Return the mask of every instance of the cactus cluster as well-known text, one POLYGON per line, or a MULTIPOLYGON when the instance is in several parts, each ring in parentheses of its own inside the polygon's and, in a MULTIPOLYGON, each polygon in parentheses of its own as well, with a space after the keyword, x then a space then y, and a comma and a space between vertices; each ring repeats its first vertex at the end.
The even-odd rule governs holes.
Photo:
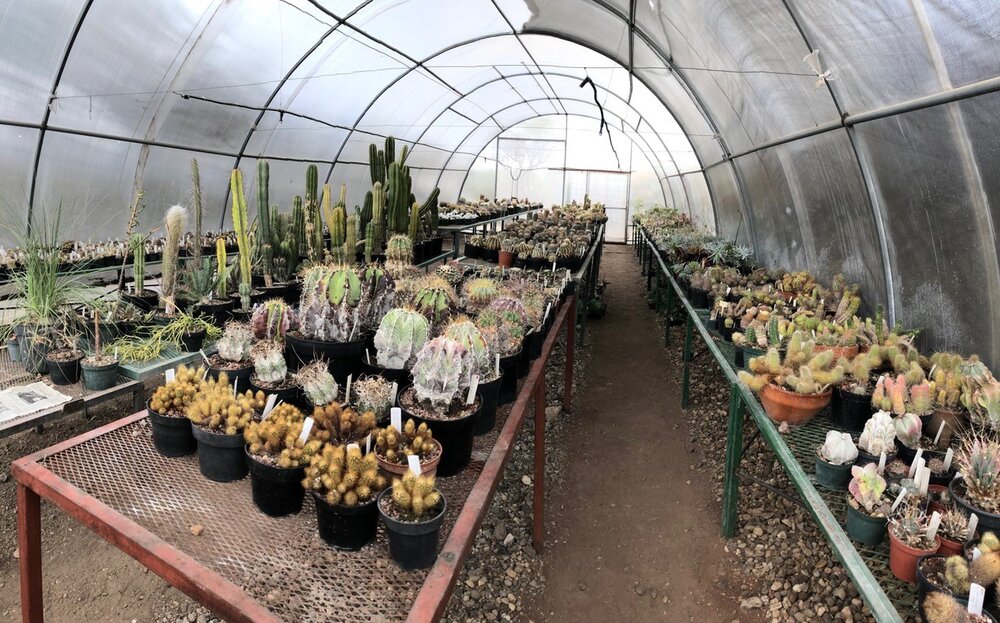
POLYGON ((415 360, 416 355, 428 340, 430 332, 430 323, 422 314, 410 308, 393 308, 384 316, 374 337, 374 343, 377 350, 377 364, 383 368, 397 370, 410 368, 415 360))
POLYGON ((815 352, 815 343, 806 339, 803 332, 797 331, 791 337, 783 361, 777 348, 771 348, 766 355, 750 359, 750 372, 740 371, 738 375, 741 381, 755 391, 760 391, 769 383, 782 384, 794 392, 801 394, 817 394, 826 391, 831 385, 839 383, 843 379, 844 369, 835 363, 832 351, 815 352))
MULTIPOLYGON (((908 413, 920 415, 926 415, 932 411, 931 384, 921 378, 920 382, 911 385, 904 374, 899 374, 895 378, 891 375, 884 375, 880 377, 873 392, 872 405, 882 410, 887 411, 899 416, 908 413)), ((922 378, 922 369, 919 374, 922 378)), ((920 364, 916 364, 918 369, 920 364)))
POLYGON ((247 323, 233 322, 228 322, 225 327, 223 335, 217 342, 217 348, 219 356, 228 361, 238 363, 245 362, 250 360, 254 337, 247 323))
POLYGON ((425 407, 436 413, 447 414, 451 411, 453 404, 461 400, 464 390, 469 386, 471 362, 464 346, 455 340, 440 336, 427 343, 418 353, 412 368, 413 385, 417 400, 425 407))
POLYGON ((388 417, 393 401, 392 384, 383 377, 375 375, 376 376, 363 376, 353 383, 351 390, 354 398, 354 403, 360 412, 373 412, 378 420, 388 417))
POLYGON ((285 383, 287 375, 287 366, 284 358, 283 345, 279 342, 272 340, 261 340, 251 348, 251 354, 254 364, 254 375, 255 381, 273 386, 279 386, 285 383))
POLYGON ((284 469, 301 467, 309 463, 322 447, 324 443, 318 439, 315 427, 311 430, 307 440, 303 443, 300 438, 303 430, 305 416, 295 407, 287 403, 283 403, 273 408, 266 419, 259 421, 251 421, 244 431, 244 438, 248 445, 249 453, 258 459, 284 469))
POLYGON ((243 394, 234 394, 232 386, 228 383, 228 376, 223 372, 217 378, 206 381, 198 394, 185 409, 185 415, 196 425, 211 431, 232 435, 240 433, 249 423, 252 417, 265 406, 266 399, 264 393, 259 390, 256 394, 249 390, 243 394))
POLYGON ((315 406, 321 406, 331 404, 337 399, 339 388, 326 363, 322 361, 315 361, 300 369, 295 375, 295 381, 302 389, 309 403, 315 406))
POLYGON ((398 431, 393 425, 379 430, 375 436, 375 449, 379 456, 388 462, 399 465, 406 465, 408 456, 415 455, 423 462, 434 458, 437 452, 438 444, 434 443, 432 430, 425 422, 417 425, 413 419, 407 419, 403 426, 403 431, 398 431))
POLYGON ((444 499, 435 487, 435 479, 431 476, 415 476, 412 472, 406 471, 401 479, 395 479, 392 484, 392 500, 397 509, 401 512, 405 521, 418 521, 438 513, 444 499))
POLYGON ((250 311, 251 281, 251 257, 252 251, 246 202, 244 193, 242 172, 238 169, 233 169, 230 182, 232 199, 232 220, 237 239, 239 275, 240 281, 238 289, 242 311, 250 311))
POLYGON ((890 414, 879 410, 865 424, 858 441, 859 448, 870 455, 877 456, 884 452, 887 456, 895 453, 895 439, 896 431, 894 423, 890 414))
POLYGON ((923 619, 928 623, 986 623, 990 620, 981 615, 974 615, 968 612, 966 606, 958 602, 952 595, 939 591, 928 591, 922 602, 923 612, 923 619))
POLYGON ((293 308, 287 304, 284 300, 275 298, 267 301, 261 305, 257 306, 251 318, 250 327, 255 338, 261 340, 283 340, 286 333, 298 327, 298 319, 293 308))
POLYGON ((195 368, 182 365, 175 370, 174 380, 158 387, 150 399, 149 407, 155 412, 164 415, 175 416, 183 416, 187 407, 193 401, 200 391, 204 383, 203 381, 206 371, 204 367, 195 368))
POLYGON ((311 415, 316 423, 319 439, 325 442, 336 443, 363 443, 365 437, 374 431, 377 425, 375 413, 371 411, 360 412, 336 402, 330 402, 321 406, 315 406, 311 415))
POLYGON ((347 447, 340 445, 326 444, 311 460, 305 471, 305 477, 302 482, 303 487, 323 497, 328 504, 353 507, 370 502, 388 485, 386 478, 379 474, 377 461, 374 453, 363 456, 359 447, 355 446, 347 447))

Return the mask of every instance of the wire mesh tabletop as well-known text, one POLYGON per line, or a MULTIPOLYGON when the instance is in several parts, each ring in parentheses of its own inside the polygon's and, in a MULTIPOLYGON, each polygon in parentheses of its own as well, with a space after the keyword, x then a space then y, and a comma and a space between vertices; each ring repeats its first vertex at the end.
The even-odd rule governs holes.
MULTIPOLYGON (((249 478, 230 483, 216 483, 201 476, 196 457, 166 458, 154 451, 148 420, 143 418, 47 456, 40 463, 53 474, 91 496, 242 588, 245 592, 283 620, 294 622, 398 621, 405 619, 428 571, 401 571, 391 560, 384 531, 380 525, 376 540, 355 553, 338 551, 325 544, 318 536, 314 506, 309 494, 299 515, 273 519, 260 512, 252 503, 249 478)), ((457 476, 438 479, 438 485, 449 503, 438 547, 443 545, 510 410, 501 408, 494 431, 475 440, 472 464, 457 476)))

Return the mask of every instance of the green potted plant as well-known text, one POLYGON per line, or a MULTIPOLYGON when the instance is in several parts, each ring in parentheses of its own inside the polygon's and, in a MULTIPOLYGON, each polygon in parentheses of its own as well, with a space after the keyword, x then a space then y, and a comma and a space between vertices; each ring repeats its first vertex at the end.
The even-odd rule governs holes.
POLYGON ((201 392, 204 377, 207 371, 203 368, 197 369, 181 365, 176 369, 173 379, 156 388, 147 403, 147 411, 151 426, 153 444, 158 453, 167 457, 177 457, 192 454, 197 450, 190 421, 185 414, 187 408, 201 392))
POLYGON ((254 416, 265 407, 264 393, 248 391, 244 394, 235 393, 224 372, 219 378, 206 380, 198 393, 185 409, 185 414, 191 421, 193 435, 197 443, 199 470, 208 479, 219 482, 228 482, 241 479, 249 473, 245 450, 244 431, 254 416))
POLYGON ((254 339, 249 326, 245 323, 230 321, 224 328, 222 337, 216 343, 217 352, 208 358, 209 375, 213 378, 217 378, 223 371, 235 383, 239 392, 243 392, 250 388, 250 378, 254 368, 251 352, 254 339))
POLYGON ((443 495, 435 487, 435 478, 431 476, 417 475, 408 470, 401 479, 395 479, 391 487, 382 492, 378 499, 378 509, 388 536, 390 554, 396 564, 405 570, 429 568, 436 560, 440 528, 446 511, 446 503, 443 495))
POLYGON ((211 261, 206 257, 197 262, 193 260, 187 263, 181 275, 181 282, 178 288, 179 296, 194 302, 192 312, 198 315, 202 315, 210 319, 212 323, 219 327, 224 325, 234 304, 232 300, 225 296, 225 283, 228 278, 228 270, 224 262, 220 267, 213 267, 211 261), (224 293, 220 299, 215 297, 220 291, 224 293))
POLYGON ((376 365, 367 364, 371 371, 391 381, 397 382, 400 386, 408 384, 410 380, 409 370, 415 361, 416 355, 428 340, 431 329, 429 321, 420 313, 411 307, 392 308, 382 319, 374 337, 374 343, 376 350, 376 365))
POLYGON ((457 297, 453 287, 446 281, 435 274, 423 277, 417 284, 417 288, 411 302, 414 308, 428 319, 433 329, 438 329, 447 321, 457 308, 457 297))
POLYGON ((118 361, 116 357, 107 355, 103 353, 100 323, 100 311, 96 308, 93 312, 94 334, 94 348, 92 354, 82 359, 80 363, 83 386, 89 391, 99 391, 111 388, 116 384, 117 380, 118 361))
POLYGON ((163 340, 176 345, 186 352, 197 352, 201 350, 206 339, 213 341, 222 336, 222 330, 202 317, 192 315, 178 310, 168 323, 156 331, 163 340))
POLYGON ((889 521, 890 552, 889 564, 892 572, 898 579, 910 583, 915 583, 917 562, 920 557, 937 553, 940 543, 938 535, 928 535, 928 519, 922 507, 912 504, 903 504, 889 521))
POLYGON ((482 404, 473 428, 474 435, 482 435, 492 431, 495 425, 502 375, 494 357, 495 346, 487 336, 467 316, 457 316, 444 328, 443 336, 463 344, 472 362, 473 374, 479 375, 477 393, 482 400, 482 404))
POLYGON ((950 481, 948 487, 955 504, 966 514, 975 513, 979 518, 979 525, 983 530, 1000 531, 1000 442, 984 433, 968 432, 964 437, 960 448, 955 455, 955 460, 962 478, 950 481))
POLYGON ((307 439, 303 440, 302 435, 305 422, 305 415, 293 405, 283 403, 273 408, 262 421, 252 421, 247 425, 244 434, 253 502, 264 514, 274 517, 280 517, 298 513, 301 509, 304 495, 301 483, 305 476, 305 467, 321 449, 323 444, 312 429, 307 435, 307 439))
POLYGON ((154 291, 145 287, 145 276, 146 244, 149 234, 137 233, 131 233, 127 243, 133 258, 132 272, 133 276, 133 284, 130 291, 120 291, 120 299, 125 302, 145 311, 151 311, 156 309, 158 298, 158 294, 154 291))
POLYGON ((255 338, 259 340, 272 340, 283 341, 287 332, 296 329, 298 325, 298 319, 293 308, 282 299, 271 299, 256 307, 252 316, 250 326, 255 338))
POLYGON ((339 550, 356 551, 373 540, 377 530, 377 499, 379 494, 388 484, 386 478, 379 473, 375 455, 371 453, 363 456, 357 444, 350 446, 327 444, 314 456, 306 468, 302 486, 312 494, 316 506, 318 530, 323 541, 339 550))
POLYGON ((46 367, 51 381, 56 385, 71 385, 77 383, 80 379, 80 363, 85 354, 77 346, 79 335, 70 331, 63 322, 59 328, 53 331, 54 338, 58 341, 58 346, 48 351, 45 356, 46 367))
POLYGON ((422 475, 435 476, 442 451, 441 443, 434 439, 431 428, 425 423, 417 425, 413 419, 407 419, 401 432, 391 425, 376 432, 373 450, 376 456, 381 473, 388 478, 402 478, 408 469, 408 456, 417 456, 422 475))
POLYGON ((849 484, 846 531, 851 538, 866 545, 878 545, 884 539, 888 523, 889 503, 883 497, 886 487, 886 482, 878 472, 875 463, 870 463, 863 466, 854 465, 851 470, 852 478, 849 484))
POLYGON ((283 352, 283 346, 280 342, 273 340, 261 340, 254 345, 251 350, 251 356, 254 368, 250 380, 251 390, 277 395, 279 400, 294 404, 299 404, 300 389, 289 376, 283 352))
POLYGON ((851 469, 858 454, 858 451, 850 434, 832 430, 827 432, 825 442, 816 450, 815 473, 817 482, 822 486, 831 489, 844 489, 847 485, 851 478, 851 469))

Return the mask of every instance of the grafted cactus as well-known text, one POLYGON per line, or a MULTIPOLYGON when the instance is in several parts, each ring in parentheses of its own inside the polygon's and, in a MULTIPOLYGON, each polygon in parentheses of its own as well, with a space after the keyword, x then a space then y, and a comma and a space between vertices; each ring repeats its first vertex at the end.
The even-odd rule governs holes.
POLYGON ((461 399, 462 393, 468 386, 470 361, 466 349, 457 341, 441 336, 427 342, 417 355, 412 369, 416 399, 426 407, 438 413, 446 413, 450 411, 452 403, 461 399))
POLYGON ((336 381, 330 372, 325 362, 317 361, 302 368, 295 376, 295 381, 302 389, 306 397, 312 405, 317 406, 327 405, 335 401, 338 395, 338 387, 336 381))
POLYGON ((445 328, 443 335, 460 343, 465 347, 472 363, 469 370, 470 374, 479 374, 481 383, 495 379, 496 371, 489 343, 482 331, 466 316, 460 316, 453 319, 445 328))
POLYGON ((456 304, 456 297, 453 288, 443 279, 434 275, 429 275, 422 280, 413 300, 414 306, 431 321, 432 325, 437 326, 448 319, 456 304))
POLYGON ((292 307, 280 299, 271 299, 256 308, 251 319, 251 328, 256 339, 277 340, 283 340, 286 333, 297 328, 298 320, 292 307))
POLYGON ((235 322, 230 322, 226 324, 223 336, 217 343, 218 354, 225 360, 233 362, 241 362, 248 361, 251 356, 251 350, 254 338, 249 326, 245 323, 235 322))
POLYGON ((865 423, 863 431, 859 438, 858 445, 860 449, 871 455, 877 456, 884 452, 888 455, 894 453, 895 427, 890 414, 884 411, 878 411, 865 423))
POLYGON ((354 268, 346 265, 334 266, 314 265, 304 273, 302 294, 300 301, 300 332, 308 339, 332 342, 347 342, 358 338, 361 327, 360 307, 363 291, 361 280, 354 268))
POLYGON ((259 341, 252 349, 251 354, 254 364, 254 374, 258 381, 273 385, 279 385, 285 381, 287 374, 287 368, 283 353, 283 348, 280 343, 269 340, 259 341))
POLYGON ((383 318, 375 335, 374 342, 378 352, 377 357, 378 365, 388 369, 403 369, 411 367, 417 354, 427 341, 430 330, 430 324, 424 316, 412 309, 398 308, 389 311, 383 318))

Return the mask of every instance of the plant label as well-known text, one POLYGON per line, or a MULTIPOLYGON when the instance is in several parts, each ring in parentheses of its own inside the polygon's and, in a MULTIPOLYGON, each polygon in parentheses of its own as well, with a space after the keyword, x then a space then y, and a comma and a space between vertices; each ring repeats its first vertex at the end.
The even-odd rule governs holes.
POLYGON ((918 466, 921 459, 923 450, 918 448, 911 463, 908 473, 908 478, 915 480, 916 475, 918 466))
POLYGON ((312 417, 307 417, 303 425, 302 431, 299 437, 299 441, 301 444, 305 444, 307 440, 313 426, 314 421, 312 417))
POLYGON ((554 273, 556 271, 557 265, 556 261, 553 261, 552 266, 552 272, 554 273))
POLYGON ((347 449, 349 450, 353 448, 357 448, 360 452, 360 447, 358 443, 350 443, 349 445, 348 443, 347 449))
POLYGON ((891 507, 891 511, 894 512, 905 497, 907 492, 906 488, 901 489, 891 507))
POLYGON ((981 616, 985 595, 985 589, 981 584, 972 583, 970 587, 968 605, 968 612, 972 615, 981 616))
POLYGON ((937 364, 933 364, 927 376, 928 380, 932 379, 933 376, 936 369, 937 364))
POLYGON ((546 307, 546 309, 543 318, 543 323, 547 320, 547 316, 548 316, 551 309, 551 302, 549 302, 546 307))
POLYGON ((886 464, 887 457, 884 451, 880 453, 880 457, 877 472, 883 475, 886 464))
POLYGON ((932 515, 925 532, 926 535, 929 540, 934 541, 941 519, 941 512, 935 511, 932 515))
POLYGON ((366 454, 371 452, 371 442, 372 436, 370 432, 366 437, 366 451, 365 449, 366 454))
POLYGON ((942 434, 945 423, 943 420, 940 424, 934 439, 934 444, 936 445, 938 444, 942 434))
POLYGON ((978 525, 978 514, 972 513, 969 518, 967 527, 966 532, 966 538, 969 540, 974 539, 978 525))
POLYGON ((344 403, 345 405, 350 403, 351 390, 351 386, 353 374, 350 374, 347 379, 345 393, 345 398, 344 403))
POLYGON ((275 406, 277 394, 270 394, 267 399, 262 416, 262 421, 266 419, 275 406))
POLYGON ((165 379, 167 383, 173 382, 175 379, 175 369, 172 368, 165 371, 165 379))
POLYGON ((929 467, 922 466, 919 473, 919 490, 922 495, 926 495, 928 491, 929 484, 929 480, 931 472, 929 467))
POLYGON ((496 353, 495 358, 495 372, 499 377, 500 373, 500 355, 496 353))
POLYGON ((473 375, 471 381, 466 401, 466 405, 471 405, 474 403, 479 382, 479 375, 473 375))
POLYGON ((392 407, 390 413, 390 424, 398 431, 402 431, 402 425, 401 420, 402 412, 401 408, 397 407, 392 407))
POLYGON ((365 354, 366 352, 366 357, 368 365, 372 365, 371 364, 370 350, 366 349, 365 354))
POLYGON ((207 368, 203 371, 202 380, 203 381, 206 379, 209 372, 209 369, 207 368))
POLYGON ((238 387, 238 379, 237 379, 233 381, 233 395, 234 399, 237 395, 238 387))
POLYGON ((972 553, 972 560, 974 561, 978 559, 982 554, 981 550, 977 547, 974 547, 972 553))
POLYGON ((408 466, 409 470, 416 476, 420 476, 422 474, 419 457, 416 455, 409 455, 407 458, 408 466))
POLYGON ((116 347, 114 353, 114 357, 117 362, 118 359, 118 347, 116 347))
POLYGON ((943 462, 945 471, 949 470, 954 456, 953 448, 948 448, 945 456, 944 463, 943 462))
POLYGON ((210 365, 209 360, 206 354, 203 349, 199 349, 199 352, 203 358, 204 362, 205 360, 206 365, 210 365))
POLYGON ((396 400, 398 391, 398 383, 393 381, 391 388, 391 404, 394 404, 396 400))
POLYGON ((726 296, 728 296, 731 292, 731 286, 727 286, 726 292, 726 296))

